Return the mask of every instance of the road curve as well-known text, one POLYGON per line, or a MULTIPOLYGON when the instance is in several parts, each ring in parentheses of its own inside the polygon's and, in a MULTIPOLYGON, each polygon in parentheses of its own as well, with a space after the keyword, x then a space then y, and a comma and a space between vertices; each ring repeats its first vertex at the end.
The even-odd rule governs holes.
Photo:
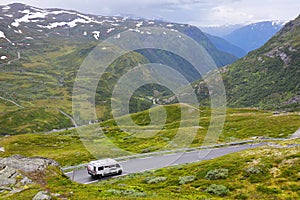
MULTIPOLYGON (((150 170, 163 168, 165 167, 188 163, 197 162, 205 160, 209 160, 215 158, 220 157, 224 155, 240 151, 265 145, 263 142, 258 144, 248 144, 236 146, 230 146, 221 148, 209 149, 204 149, 196 151, 177 153, 150 157, 144 158, 139 158, 120 162, 124 170, 122 176, 129 174, 142 172, 150 170)), ((88 175, 87 171, 84 167, 83 169, 75 170, 71 172, 65 173, 70 179, 79 183, 88 184, 103 180, 103 179, 99 179, 98 180, 92 179, 90 175, 88 175)), ((106 179, 111 177, 106 177, 106 179)))

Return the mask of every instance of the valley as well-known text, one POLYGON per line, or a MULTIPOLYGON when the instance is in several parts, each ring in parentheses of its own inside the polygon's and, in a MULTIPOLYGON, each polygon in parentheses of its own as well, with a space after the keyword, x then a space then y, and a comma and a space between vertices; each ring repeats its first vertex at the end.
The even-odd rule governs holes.
MULTIPOLYGON (((89 14, 67 9, 53 8, 41 8, 20 3, 0 6, 0 199, 141 199, 299 199, 300 115, 300 15, 290 21, 260 21, 246 25, 226 25, 222 28, 214 27, 203 27, 184 23, 170 22, 159 19, 148 19, 122 14, 116 16, 89 14), (104 158, 114 158, 120 161, 124 168, 124 175, 94 180, 88 175, 85 168, 87 163, 104 158), (154 46, 153 38, 157 37, 155 30, 159 30, 159 41, 176 41, 178 52, 187 50, 181 41, 186 41, 188 47, 199 46, 199 52, 192 49, 181 55, 154 46), (127 52, 123 48, 125 43, 140 46, 139 42, 151 47, 127 52), (102 66, 114 51, 123 53, 106 66, 102 66), (160 82, 162 78, 170 78, 166 82, 179 88, 170 88, 160 82), (136 87, 138 78, 146 82, 131 91, 129 86, 136 87), (197 66, 187 58, 195 58, 202 66, 197 66), (121 97, 129 94, 131 99, 124 103, 121 97), (157 64, 148 68, 138 68, 148 64, 157 64), (83 65, 88 65, 92 70, 86 70, 83 65), (99 78, 97 69, 103 72, 99 78), (201 153, 207 153, 203 158, 199 157, 201 153), (129 81, 121 82, 125 76, 129 81), (136 38, 127 37, 132 33, 136 38), (173 75, 173 71, 177 72, 180 76, 173 75), (152 79, 153 74, 158 75, 152 79)), ((161 45, 165 47, 172 46, 171 42, 161 45)))
MULTIPOLYGON (((4 147, 5 152, 0 153, 3 157, 18 154, 25 156, 38 156, 50 158, 57 161, 64 167, 77 165, 86 163, 97 158, 111 156, 118 157, 131 155, 172 149, 165 149, 177 134, 179 129, 189 131, 190 126, 180 127, 181 114, 178 112, 179 106, 171 106, 166 106, 168 117, 165 125, 163 129, 153 136, 146 139, 142 138, 134 137, 134 133, 122 131, 116 124, 114 120, 110 120, 100 123, 83 127, 88 137, 89 131, 93 131, 97 130, 99 125, 103 131, 97 131, 100 135, 89 138, 80 137, 75 129, 61 132, 26 134, 2 137, 0 141, 0 146, 4 147), (85 147, 82 140, 88 143, 102 144, 97 151, 98 154, 91 154, 85 147), (116 151, 112 152, 110 149, 110 142, 128 152, 116 151)), ((272 113, 274 112, 249 109, 228 109, 223 131, 218 139, 217 144, 236 142, 253 139, 258 141, 263 138, 289 138, 300 126, 300 117, 299 113, 285 113, 278 115, 272 113)), ((201 113, 199 117, 199 126, 193 129, 197 129, 197 133, 189 147, 201 147, 205 137, 209 126, 210 111, 206 109, 201 109, 201 113)), ((150 127, 146 126, 150 121, 147 110, 127 117, 132 117, 136 124, 140 124, 139 128, 145 132, 157 131, 157 127, 150 127)), ((173 150, 178 149, 173 147, 173 150)))

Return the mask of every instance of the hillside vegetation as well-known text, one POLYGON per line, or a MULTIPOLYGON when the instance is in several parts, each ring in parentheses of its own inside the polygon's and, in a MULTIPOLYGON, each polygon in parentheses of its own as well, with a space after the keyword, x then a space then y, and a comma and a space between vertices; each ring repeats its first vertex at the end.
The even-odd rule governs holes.
POLYGON ((10 195, 9 191, 0 193, 0 198, 11 199, 31 199, 39 190, 47 191, 49 195, 56 199, 64 198, 73 199, 168 199, 172 198, 177 199, 280 199, 299 199, 300 195, 299 188, 300 187, 298 170, 300 166, 299 140, 292 140, 277 144, 277 147, 271 147, 265 146, 228 155, 212 160, 166 168, 137 174, 133 174, 123 177, 106 180, 93 184, 88 185, 80 184, 73 182, 56 168, 52 167, 48 167, 47 171, 37 177, 30 173, 28 177, 35 181, 35 184, 27 185, 24 191, 10 195))
MULTIPOLYGON (((99 125, 97 124, 81 127, 84 132, 79 135, 76 129, 60 132, 27 134, 8 136, 0 138, 0 146, 4 147, 5 152, 0 152, 0 157, 18 154, 26 156, 40 156, 50 158, 56 160, 63 166, 69 166, 88 162, 96 158, 109 157, 118 157, 126 155, 145 153, 159 151, 167 149, 176 149, 181 147, 171 146, 167 148, 168 144, 172 141, 179 131, 184 131, 188 136, 190 132, 196 131, 196 134, 189 147, 198 147, 202 145, 210 123, 210 110, 204 108, 200 109, 200 115, 198 119, 191 118, 184 121, 183 125, 180 127, 181 117, 181 113, 179 105, 164 106, 167 114, 166 122, 161 131, 159 126, 147 126, 150 122, 149 111, 145 111, 122 117, 125 122, 132 118, 135 123, 140 126, 132 128, 131 125, 123 125, 124 131, 117 126, 115 120, 110 120, 100 123, 103 132, 99 132, 99 125), (136 131, 141 131, 144 133, 154 133, 154 135, 147 136, 146 138, 137 137, 136 131), (84 144, 91 145, 95 144, 97 149, 92 151, 93 155, 85 148, 84 144), (199 126, 192 126, 189 124, 195 124, 199 118, 199 126), (116 147, 129 152, 124 152, 115 150, 116 147), (110 142, 116 146, 111 146, 110 142)), ((253 109, 228 109, 223 131, 221 135, 217 138, 217 144, 222 143, 235 142, 243 140, 252 140, 257 138, 275 138, 289 138, 300 126, 300 117, 299 113, 283 113, 278 115, 271 112, 253 109)), ((183 110, 190 110, 190 107, 184 107, 183 110)), ((158 113, 158 110, 153 111, 158 113)))
MULTIPOLYGON (((185 24, 171 23, 152 20, 90 15, 76 12, 58 9, 42 9, 22 4, 16 3, 6 6, 0 6, 0 15, 1 19, 0 26, 1 35, 0 42, 0 56, 4 58, 0 60, 0 116, 0 135, 8 135, 48 131, 74 126, 71 122, 61 111, 71 115, 72 97, 73 86, 79 67, 89 53, 102 41, 110 37, 116 37, 121 32, 127 31, 142 34, 147 34, 139 29, 146 27, 167 29, 171 31, 185 33, 189 35, 206 49, 219 68, 238 59, 232 55, 218 50, 198 28, 185 24), (16 106, 12 101, 22 106, 16 106), (24 21, 24 17, 29 19, 24 21), (42 16, 37 18, 33 16, 42 16)), ((124 56, 113 63, 100 80, 96 98, 96 107, 98 120, 105 120, 111 118, 109 107, 112 88, 118 79, 130 69, 141 64, 152 62, 166 64, 178 70, 191 81, 198 80, 201 76, 193 71, 190 64, 180 57, 165 51, 151 51, 141 50, 124 56)), ((132 105, 132 113, 150 108, 152 101, 148 99, 138 100, 133 96, 132 105)), ((145 91, 153 97, 154 87, 148 86, 143 91, 142 96, 145 96, 145 91)))
MULTIPOLYGON (((300 56, 300 16, 288 23, 273 37, 262 47, 250 53, 245 57, 232 64, 225 67, 220 70, 222 74, 224 83, 226 90, 228 104, 233 107, 257 107, 267 109, 299 110, 300 108, 300 56)), ((200 97, 205 99, 205 84, 202 82, 195 87, 200 97)))

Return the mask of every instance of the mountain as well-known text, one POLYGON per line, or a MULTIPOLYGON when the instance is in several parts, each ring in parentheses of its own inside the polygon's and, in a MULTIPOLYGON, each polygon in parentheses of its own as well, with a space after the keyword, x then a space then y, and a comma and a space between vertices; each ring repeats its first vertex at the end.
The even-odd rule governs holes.
POLYGON ((206 34, 206 35, 215 46, 220 50, 236 56, 236 57, 240 58, 246 55, 248 53, 242 49, 241 48, 234 45, 224 39, 223 38, 208 34, 206 34))
POLYGON ((265 22, 260 22, 248 25, 235 30, 229 34, 222 37, 231 43, 243 49, 247 52, 249 52, 258 48, 262 46, 266 42, 276 33, 282 28, 285 23, 286 22, 280 21, 263 21, 265 22))
MULTIPOLYGON (((140 31, 140 27, 157 27, 169 29, 172 31, 185 33, 204 46, 219 67, 227 65, 238 59, 234 56, 218 50, 205 35, 198 28, 189 25, 142 19, 130 19, 126 17, 100 16, 85 14, 70 10, 54 9, 43 9, 22 4, 16 3, 0 7, 0 108, 0 135, 6 135, 22 133, 49 131, 74 126, 69 118, 72 108, 72 90, 77 71, 87 55, 103 40, 124 31, 133 31, 143 34, 151 34, 140 31)), ((132 52, 121 57, 109 67, 99 82, 96 97, 96 105, 97 115, 100 120, 107 119, 111 116, 109 108, 112 89, 120 77, 134 66, 151 62, 167 64, 177 69, 190 81, 199 79, 200 75, 192 70, 191 65, 178 56, 165 52, 148 50, 132 52)), ((151 100, 144 98, 138 106, 134 103, 132 106, 142 107, 136 111, 145 109, 152 105, 151 100)), ((142 90, 153 94, 154 87, 147 87, 152 91, 142 90)), ((159 92, 162 88, 154 88, 159 92)))
POLYGON ((22 40, 24 43, 29 41, 33 36, 37 36, 33 39, 38 39, 58 37, 62 38, 65 37, 76 39, 95 41, 99 41, 122 31, 139 31, 139 28, 144 27, 157 27, 164 28, 188 34, 195 40, 201 42, 207 50, 212 56, 218 66, 223 66, 236 60, 236 57, 217 50, 214 46, 198 28, 185 24, 170 23, 161 21, 138 19, 131 19, 127 17, 120 17, 100 16, 84 14, 74 11, 70 11, 58 9, 42 9, 22 4, 17 3, 6 6, 0 6, 1 28, 1 37, 5 42, 22 40))
POLYGON ((229 24, 227 25, 223 25, 207 26, 200 26, 199 28, 203 31, 211 35, 218 36, 218 37, 222 37, 229 34, 235 30, 244 26, 245 25, 239 24, 229 24))
MULTIPOLYGON (((222 74, 227 96, 228 105, 235 107, 258 107, 266 109, 273 109, 296 110, 300 109, 300 41, 300 15, 296 19, 288 23, 274 36, 264 45, 260 48, 251 52, 245 57, 230 65, 225 67, 220 70, 222 74)), ((205 84, 202 82, 195 87, 199 95, 203 98, 205 98, 205 84)))

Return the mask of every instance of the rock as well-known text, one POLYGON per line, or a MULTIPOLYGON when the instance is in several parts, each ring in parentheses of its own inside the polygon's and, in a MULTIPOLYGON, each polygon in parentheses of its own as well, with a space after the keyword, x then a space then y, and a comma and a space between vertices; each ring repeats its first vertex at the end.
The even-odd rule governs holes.
POLYGON ((32 200, 51 200, 52 199, 50 195, 45 191, 41 191, 39 192, 34 196, 32 200))
POLYGON ((8 187, 0 187, 0 193, 3 192, 8 191, 12 191, 12 189, 8 187))
POLYGON ((0 171, 0 187, 4 186, 15 185, 17 182, 17 177, 21 175, 22 174, 20 174, 14 169, 7 166, 5 168, 0 171))
POLYGON ((16 189, 11 191, 10 194, 15 194, 23 191, 25 189, 20 188, 22 189, 16 189))
POLYGON ((45 170, 48 166, 59 166, 59 165, 56 161, 49 159, 39 157, 27 158, 19 155, 15 155, 15 156, 0 159, 0 161, 1 165, 5 165, 9 167, 14 169, 19 170, 26 172, 32 172, 45 170))
MULTIPOLYGON (((46 169, 49 166, 55 166, 59 167, 59 165, 56 161, 40 157, 28 158, 22 156, 16 155, 18 156, 14 156, 5 158, 0 158, 0 192, 10 191, 10 194, 18 193, 22 191, 29 185, 33 184, 35 179, 31 180, 29 175, 34 172, 35 176, 46 169)), ((51 196, 48 195, 47 197, 39 194, 36 199, 51 199, 51 196)))
POLYGON ((27 177, 25 177, 19 182, 23 185, 26 185, 34 183, 33 182, 33 181, 27 177))

